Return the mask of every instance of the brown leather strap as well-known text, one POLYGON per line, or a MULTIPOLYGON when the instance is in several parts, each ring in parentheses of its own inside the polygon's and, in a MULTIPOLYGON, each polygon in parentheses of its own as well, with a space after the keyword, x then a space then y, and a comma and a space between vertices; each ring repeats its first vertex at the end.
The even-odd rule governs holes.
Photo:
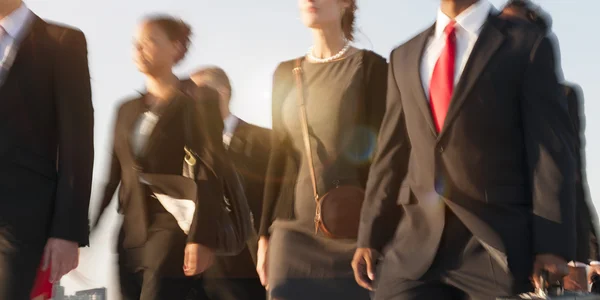
POLYGON ((318 229, 318 226, 321 219, 320 213, 319 196, 317 188, 316 176, 311 148, 307 115, 305 103, 304 93, 302 64, 302 58, 298 58, 295 63, 295 67, 293 70, 295 77, 298 95, 297 97, 299 108, 299 114, 301 123, 303 139, 305 148, 305 152, 309 168, 313 190, 313 194, 315 201, 317 204, 317 208, 315 216, 316 230, 318 229))

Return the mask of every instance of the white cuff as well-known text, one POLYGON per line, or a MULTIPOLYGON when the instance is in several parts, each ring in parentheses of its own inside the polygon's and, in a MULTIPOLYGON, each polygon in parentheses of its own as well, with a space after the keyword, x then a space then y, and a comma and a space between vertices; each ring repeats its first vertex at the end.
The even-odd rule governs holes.
MULTIPOLYGON (((567 264, 571 267, 587 267, 587 264, 580 262, 576 262, 572 261, 567 264)), ((600 262, 598 262, 596 263, 600 264, 600 262)))

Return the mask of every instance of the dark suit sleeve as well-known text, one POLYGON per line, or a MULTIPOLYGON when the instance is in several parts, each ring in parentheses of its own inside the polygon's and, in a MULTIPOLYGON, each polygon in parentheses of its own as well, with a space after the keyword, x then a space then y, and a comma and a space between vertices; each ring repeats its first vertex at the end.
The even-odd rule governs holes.
POLYGON ((524 131, 524 137, 529 169, 529 178, 532 195, 533 213, 533 244, 535 254, 552 254, 560 256, 569 261, 575 258, 576 233, 575 228, 575 166, 573 138, 575 134, 565 103, 564 93, 557 81, 553 47, 549 40, 545 37, 540 37, 533 47, 525 74, 522 90, 522 115, 524 131))
POLYGON ((600 261, 599 244, 598 245, 597 234, 596 226, 593 222, 590 224, 592 229, 590 233, 589 245, 590 247, 590 261, 600 261))
POLYGON ((362 211, 358 239, 358 247, 369 248, 381 251, 391 238, 394 233, 400 217, 400 211, 397 206, 396 202, 399 190, 407 170, 407 165, 411 147, 406 130, 405 118, 399 89, 396 82, 393 59, 397 49, 391 55, 388 73, 387 94, 385 112, 379 133, 377 152, 369 174, 369 179, 367 183, 366 196, 362 211))
POLYGON ((88 65, 86 39, 83 32, 65 29, 59 41, 60 46, 56 54, 56 60, 54 66, 54 88, 59 134, 58 181, 55 204, 50 233, 51 237, 77 242, 82 246, 87 246, 89 242, 89 223, 88 214, 93 166, 94 152, 93 134, 94 114, 91 96, 90 78, 88 65))
POLYGON ((194 131, 197 135, 193 146, 201 161, 196 179, 198 190, 198 200, 196 212, 188 234, 188 243, 197 243, 212 248, 217 248, 219 219, 221 215, 223 197, 222 188, 222 182, 225 172, 224 168, 230 167, 222 141, 223 123, 219 109, 218 95, 215 90, 205 87, 200 87, 197 99, 192 100, 194 109, 193 116, 197 116, 190 125, 194 127, 194 131))
POLYGON ((291 78, 284 73, 287 69, 291 75, 291 70, 285 63, 279 65, 274 74, 272 90, 272 115, 271 150, 267 167, 263 206, 259 230, 259 236, 269 236, 269 229, 275 218, 275 210, 280 193, 282 185, 285 179, 284 176, 288 154, 288 146, 284 127, 281 112, 282 103, 286 93, 291 87, 291 83, 286 82, 285 78, 291 78))
POLYGON ((267 170, 271 147, 270 143, 271 139, 271 130, 257 126, 249 125, 246 142, 251 148, 250 156, 243 156, 243 159, 248 161, 245 163, 240 161, 240 167, 246 166, 245 177, 247 199, 253 214, 255 230, 259 233, 264 196, 264 190, 267 180, 267 170))
POLYGON ((569 108, 569 112, 575 131, 575 136, 576 176, 577 231, 577 261, 584 262, 600 260, 596 235, 596 225, 597 215, 596 210, 589 196, 589 191, 587 183, 587 178, 585 170, 585 117, 583 109, 584 102, 583 94, 580 87, 576 85, 565 85, 565 92, 569 108))

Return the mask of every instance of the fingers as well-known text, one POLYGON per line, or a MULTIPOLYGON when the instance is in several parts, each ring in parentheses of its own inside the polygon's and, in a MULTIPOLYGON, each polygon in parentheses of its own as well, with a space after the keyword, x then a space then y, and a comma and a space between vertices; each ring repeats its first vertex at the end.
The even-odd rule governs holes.
POLYGON ((44 251, 42 263, 42 270, 46 271, 50 268, 50 274, 49 279, 51 283, 57 282, 65 275, 77 267, 79 262, 79 248, 77 243, 59 239, 51 238, 48 241, 44 251))
POLYGON ((184 255, 183 268, 185 274, 188 271, 189 267, 190 260, 189 255, 189 251, 187 247, 186 247, 184 251, 184 255))
POLYGON ((44 249, 43 259, 42 266, 42 271, 46 271, 50 265, 51 253, 51 247, 47 244, 45 248, 44 249))
POLYGON ((264 257, 257 259, 257 267, 256 269, 259 276, 261 283, 264 287, 267 287, 268 285, 267 273, 266 269, 267 269, 266 263, 266 259, 264 257))
POLYGON ((569 274, 569 269, 568 265, 560 262, 539 262, 534 264, 534 271, 532 276, 532 280, 536 289, 546 289, 549 284, 556 282, 564 277, 569 274), (548 278, 544 278, 546 279, 545 286, 542 286, 541 277, 544 272, 547 272, 548 278))
POLYGON ((373 265, 372 261, 372 257, 369 255, 365 255, 364 258, 365 263, 366 261, 367 274, 370 280, 373 281, 375 278, 375 274, 373 265))
POLYGON ((195 251, 186 251, 185 256, 185 264, 184 271, 185 275, 189 276, 193 276, 197 274, 198 265, 197 256, 197 252, 195 251))
POLYGON ((593 281, 594 275, 599 274, 600 274, 596 268, 595 267, 591 267, 588 273, 587 279, 588 277, 588 283, 593 283, 593 281))
POLYGON ((583 291, 583 289, 581 285, 575 280, 569 276, 568 276, 563 279, 564 285, 565 290, 576 291, 583 291))
POLYGON ((257 255, 257 265, 256 270, 259 276, 262 285, 268 290, 268 284, 267 267, 268 269, 267 250, 268 248, 266 240, 261 240, 259 243, 259 247, 257 255))
POLYGON ((373 291, 372 283, 373 278, 374 280, 374 275, 372 269, 371 258, 368 253, 361 252, 357 252, 351 264, 354 272, 355 281, 362 287, 369 290, 373 291))
POLYGON ((58 251, 51 251, 50 260, 50 282, 53 283, 57 282, 62 276, 61 272, 62 268, 62 262, 60 261, 58 251))

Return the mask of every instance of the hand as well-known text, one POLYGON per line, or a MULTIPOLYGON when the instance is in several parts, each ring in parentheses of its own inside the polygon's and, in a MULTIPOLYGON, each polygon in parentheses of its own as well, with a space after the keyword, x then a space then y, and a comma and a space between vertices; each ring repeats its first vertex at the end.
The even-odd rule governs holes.
POLYGON ((588 283, 590 284, 592 283, 592 279, 593 275, 597 274, 600 275, 600 265, 598 264, 594 264, 589 266, 589 270, 587 275, 588 283))
POLYGON ((534 268, 532 278, 536 288, 538 289, 547 288, 545 287, 541 287, 540 280, 541 275, 543 271, 547 271, 549 274, 548 282, 552 283, 557 281, 569 274, 569 268, 566 260, 558 256, 550 254, 540 254, 535 257, 534 268))
POLYGON ((573 291, 577 292, 580 291, 584 292, 588 290, 586 268, 585 264, 580 266, 578 265, 571 266, 570 264, 569 269, 569 275, 563 278, 564 285, 564 289, 569 291, 573 291))
POLYGON ((45 271, 50 267, 50 277, 49 279, 51 283, 56 283, 65 275, 76 268, 77 268, 79 260, 79 246, 77 242, 68 241, 56 238, 50 238, 45 246, 42 270, 45 271))
POLYGON ((365 248, 358 248, 355 253, 352 263, 352 267, 354 271, 355 281, 361 286, 366 289, 373 291, 373 282, 375 279, 374 263, 379 255, 377 251, 373 249, 365 248))
POLYGON ((256 269, 260 279, 262 285, 268 290, 267 269, 267 258, 268 242, 268 238, 263 236, 259 239, 258 243, 257 260, 257 264, 256 269))
POLYGON ((207 270, 211 266, 214 261, 215 254, 213 250, 203 245, 195 243, 190 243, 185 246, 184 263, 183 269, 186 276, 192 276, 200 274, 207 270))

